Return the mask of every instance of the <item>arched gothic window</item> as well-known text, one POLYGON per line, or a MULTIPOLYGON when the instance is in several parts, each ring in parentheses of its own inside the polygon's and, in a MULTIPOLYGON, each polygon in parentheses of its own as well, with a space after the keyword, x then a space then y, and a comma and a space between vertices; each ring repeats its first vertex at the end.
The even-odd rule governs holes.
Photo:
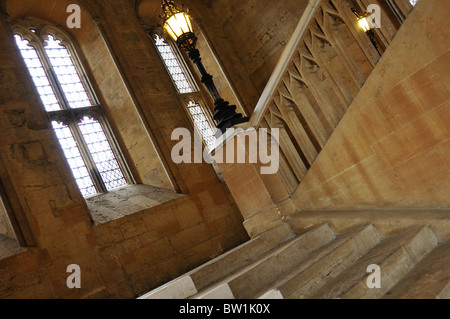
POLYGON ((198 103, 192 100, 187 103, 187 108, 191 116, 195 126, 206 145, 210 149, 212 149, 216 141, 215 134, 216 129, 215 129, 205 112, 204 108, 198 103))
POLYGON ((216 128, 211 116, 206 108, 199 101, 198 103, 199 90, 185 63, 181 54, 176 46, 167 42, 158 35, 153 35, 153 40, 163 62, 179 94, 184 96, 183 100, 188 101, 186 105, 187 112, 195 128, 198 132, 206 145, 210 150, 213 147, 216 140, 215 135, 216 128))
POLYGON ((13 27, 16 42, 45 108, 48 114, 57 137, 82 195, 86 197, 127 185, 132 180, 125 167, 125 163, 121 157, 102 108, 90 84, 83 67, 75 51, 73 43, 65 33, 55 27, 45 26, 39 29, 21 26, 13 27))
POLYGON ((199 91, 194 81, 188 71, 187 67, 182 59, 178 50, 175 46, 168 43, 162 38, 158 35, 154 35, 154 42, 170 76, 179 94, 187 94, 199 91))

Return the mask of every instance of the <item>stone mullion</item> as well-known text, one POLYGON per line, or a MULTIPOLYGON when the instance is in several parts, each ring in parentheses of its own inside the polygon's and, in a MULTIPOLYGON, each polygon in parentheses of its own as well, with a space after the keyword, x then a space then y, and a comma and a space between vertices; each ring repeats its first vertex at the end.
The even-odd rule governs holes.
MULTIPOLYGON (((327 95, 323 94, 320 89, 320 79, 318 79, 318 67, 316 63, 317 71, 313 71, 312 67, 308 67, 304 66, 304 61, 306 59, 300 52, 300 59, 292 61, 299 71, 302 72, 305 83, 310 89, 312 94, 317 102, 331 128, 335 128, 339 122, 340 118, 333 105, 327 95)), ((309 59, 310 63, 313 62, 309 59)))
POLYGON ((87 143, 86 143, 82 133, 77 122, 72 121, 69 125, 69 127, 78 145, 79 150, 85 163, 93 182, 99 193, 106 193, 107 189, 96 166, 95 162, 89 150, 87 143))
MULTIPOLYGON (((396 1, 394 0, 386 0, 386 3, 390 9, 393 13, 398 23, 402 24, 404 21, 406 17, 404 10, 401 10, 396 1)), ((401 6, 403 6, 403 3, 401 3, 401 6)), ((409 1, 407 0, 406 1, 409 3, 409 1)))
MULTIPOLYGON (((345 112, 347 108, 351 103, 353 99, 351 93, 347 87, 342 88, 343 78, 337 71, 330 68, 330 62, 334 58, 331 45, 327 46, 328 40, 319 28, 319 25, 317 21, 318 17, 316 16, 314 23, 310 28, 310 36, 305 42, 305 46, 310 53, 314 61, 322 72, 324 76, 330 84, 330 86, 334 92, 337 98, 341 103, 342 111, 345 112), (323 51, 317 47, 317 41, 322 42, 323 51)), ((337 57, 339 56, 335 53, 337 57)))
POLYGON ((319 144, 322 149, 329 137, 327 133, 315 111, 312 106, 303 92, 303 84, 300 83, 300 81, 290 76, 290 82, 285 81, 285 84, 297 107, 305 119, 319 144))
MULTIPOLYGON (((300 71, 302 69, 302 65, 301 61, 302 57, 300 53, 298 53, 298 59, 293 60, 289 69, 289 74, 291 77, 291 81, 296 81, 302 84, 301 90, 304 97, 311 107, 313 111, 319 119, 319 120, 328 137, 332 127, 334 127, 332 120, 331 120, 326 108, 320 103, 320 99, 317 98, 311 87, 311 82, 304 75, 304 70, 300 71)), ((330 109, 332 113, 335 110, 330 109)), ((291 91, 291 95, 294 93, 291 91)))
MULTIPOLYGON (((312 154, 320 152, 322 148, 322 143, 318 140, 317 133, 317 128, 321 126, 321 123, 314 120, 314 116, 318 120, 314 110, 311 109, 312 113, 309 113, 305 118, 305 113, 307 113, 303 108, 303 104, 295 100, 293 96, 288 88, 289 83, 287 84, 285 83, 290 81, 286 79, 282 81, 287 85, 282 85, 279 90, 282 97, 282 101, 281 105, 287 106, 280 109, 284 117, 289 117, 289 121, 292 122, 292 125, 296 125, 296 128, 299 127, 304 131, 313 147, 314 152, 313 150, 312 154), (315 123, 319 125, 318 127, 314 127, 315 123)), ((310 143, 306 144, 301 144, 308 148, 308 154, 309 152, 310 143)), ((309 162, 312 163, 310 158, 308 158, 309 162)), ((305 103, 309 104, 306 100, 305 103)), ((296 92, 298 96, 299 92, 296 92)))
POLYGON ((70 105, 66 98, 63 90, 58 80, 57 76, 49 59, 41 42, 34 46, 44 68, 51 87, 52 87, 55 94, 62 109, 66 110, 70 109, 70 105))
POLYGON ((280 129, 280 145, 284 145, 284 147, 281 147, 284 155, 286 156, 286 159, 294 174, 297 181, 298 181, 297 185, 291 183, 291 188, 295 188, 291 190, 293 190, 297 187, 306 174, 308 169, 303 162, 302 158, 300 156, 293 145, 288 134, 285 129, 280 129))

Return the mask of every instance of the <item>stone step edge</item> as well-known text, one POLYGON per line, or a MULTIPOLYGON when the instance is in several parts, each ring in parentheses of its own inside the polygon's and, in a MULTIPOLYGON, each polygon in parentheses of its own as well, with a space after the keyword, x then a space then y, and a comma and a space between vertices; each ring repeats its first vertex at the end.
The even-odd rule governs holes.
POLYGON ((255 258, 256 259, 278 248, 284 244, 295 238, 295 234, 287 223, 283 223, 275 228, 252 239, 238 246, 215 258, 201 265, 178 277, 138 297, 137 299, 164 299, 171 298, 171 295, 168 290, 174 289, 174 299, 187 298, 199 292, 191 275, 201 271, 202 270, 231 256, 237 252, 250 246, 258 245, 259 242, 264 243, 266 238, 269 237, 278 231, 283 232, 284 230, 288 234, 281 242, 277 243, 269 250, 255 258), (186 289, 186 293, 182 294, 178 292, 181 289, 186 289))
POLYGON ((359 259, 356 263, 347 269, 324 286, 318 291, 311 295, 311 299, 319 298, 323 298, 324 290, 328 289, 330 291, 337 285, 339 286, 343 276, 352 276, 353 279, 346 279, 347 284, 348 286, 345 291, 338 293, 339 295, 328 297, 327 299, 333 299, 337 298, 356 285, 370 274, 364 273, 359 276, 355 276, 356 272, 354 267, 360 267, 362 262, 365 261, 368 265, 376 263, 375 264, 379 265, 391 256, 409 244, 420 234, 424 227, 414 227, 402 233, 393 235, 393 236, 386 238, 370 251, 359 259), (379 253, 390 246, 396 247, 394 249, 383 255, 379 253), (401 244, 398 246, 393 246, 397 244, 401 244))
POLYGON ((382 237, 374 226, 371 224, 355 234, 320 259, 311 264, 292 278, 290 282, 278 287, 286 299, 299 298, 307 299, 307 297, 319 289, 329 280, 339 275, 355 263, 368 252, 378 245, 382 241, 382 237))
POLYGON ((279 247, 269 252, 256 261, 242 268, 238 271, 224 278, 218 282, 197 293, 197 294, 191 297, 193 299, 200 299, 206 297, 210 294, 214 294, 216 290, 227 289, 226 287, 231 290, 230 286, 228 284, 237 278, 243 275, 249 271, 260 265, 269 259, 281 253, 285 250, 294 245, 300 241, 304 240, 304 236, 311 235, 312 232, 318 232, 322 228, 326 227, 332 233, 334 238, 331 241, 335 240, 334 234, 334 233, 327 223, 325 223, 314 228, 309 230, 309 231, 299 235, 290 241, 279 247))
MULTIPOLYGON (((371 224, 367 224, 358 227, 353 230, 343 234, 330 243, 314 253, 310 258, 300 265, 300 267, 294 271, 284 277, 261 290, 254 298, 259 299, 264 295, 269 293, 278 291, 280 295, 284 297, 280 289, 282 287, 294 278, 318 262, 325 258, 335 250, 353 238, 367 229, 371 228, 378 234, 375 227, 371 224)), ((381 242, 381 236, 377 239, 381 242)))
MULTIPOLYGON (((386 278, 386 268, 382 265, 394 265, 394 268, 388 268, 389 271, 388 276, 392 275, 393 272, 400 271, 392 261, 396 259, 397 255, 401 255, 404 254, 410 260, 410 265, 403 276, 398 278, 392 283, 388 285, 383 284, 383 278, 381 290, 372 289, 375 292, 381 291, 383 293, 373 294, 375 298, 381 298, 403 278, 407 276, 421 260, 427 256, 433 249, 437 247, 438 241, 436 236, 429 226, 423 226, 420 230, 411 240, 400 247, 387 256, 379 266, 381 267, 381 276, 386 278), (420 255, 415 255, 411 248, 415 241, 420 241, 422 235, 429 236, 428 239, 432 241, 425 251, 422 251, 420 255)), ((357 286, 366 286, 367 277, 371 274, 368 274, 359 281, 356 284, 341 295, 345 298, 346 295, 351 295, 353 290, 357 290, 357 286)))

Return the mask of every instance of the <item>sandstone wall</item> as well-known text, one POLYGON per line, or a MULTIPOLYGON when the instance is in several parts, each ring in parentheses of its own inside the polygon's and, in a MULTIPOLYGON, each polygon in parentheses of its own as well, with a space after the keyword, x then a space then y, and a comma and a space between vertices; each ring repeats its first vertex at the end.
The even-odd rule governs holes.
MULTIPOLYGON (((172 129, 179 127, 192 128, 158 55, 138 21, 133 7, 126 2, 118 0, 100 4, 96 1, 82 1, 82 29, 67 30, 76 40, 84 57, 88 71, 130 167, 137 181, 151 185, 177 190, 185 195, 180 198, 107 223, 96 223, 78 189, 55 136, 50 126, 42 104, 14 41, 6 16, 2 15, 0 29, 0 177, 13 213, 17 216, 20 233, 25 251, 0 260, 0 298, 134 298, 160 285, 245 241, 248 237, 242 225, 242 218, 226 186, 220 182, 213 168, 208 164, 176 165, 170 159, 170 151, 177 141, 171 141, 172 129), (82 289, 70 289, 66 286, 67 268, 71 264, 79 264, 82 272, 82 289), (100 38, 102 28, 105 36, 100 38)), ((0 3, 0 7, 7 11, 12 21, 29 16, 46 20, 65 28, 68 1, 62 0, 37 1, 19 0, 0 3)))
POLYGON ((444 27, 450 8, 445 1, 434 0, 419 2, 399 31, 390 47, 389 47, 313 165, 293 197, 299 210, 322 209, 392 208, 448 208, 450 204, 448 193, 450 182, 450 116, 450 76, 450 55, 448 43, 449 29, 444 27))
MULTIPOLYGON (((223 67, 225 74, 231 81, 247 112, 251 114, 286 44, 290 38, 309 0, 284 0, 280 1, 266 0, 241 1, 237 0, 225 1, 190 0, 185 3, 190 6, 194 17, 207 36, 214 51, 208 51, 201 38, 199 45, 204 48, 202 52, 209 72, 220 79, 223 75, 214 58, 213 53, 223 67)), ((227 83, 222 80, 218 85, 219 90, 223 90, 223 95, 233 101, 233 97, 230 93, 227 83)))

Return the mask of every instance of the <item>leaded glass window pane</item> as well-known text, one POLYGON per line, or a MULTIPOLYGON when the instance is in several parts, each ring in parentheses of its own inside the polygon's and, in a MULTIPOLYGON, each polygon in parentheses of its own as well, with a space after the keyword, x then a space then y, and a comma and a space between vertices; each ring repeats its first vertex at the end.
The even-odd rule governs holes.
POLYGON ((212 126, 205 113, 201 105, 193 101, 190 101, 187 107, 197 128, 206 144, 211 149, 216 141, 215 135, 215 131, 212 126))
POLYGON ((105 123, 100 106, 95 106, 88 92, 80 74, 79 64, 75 64, 76 60, 71 51, 57 39, 51 35, 47 35, 45 42, 35 36, 36 30, 26 36, 34 39, 31 44, 20 35, 15 35, 16 42, 47 112, 52 120, 52 125, 77 184, 83 196, 89 196, 127 185, 127 181, 104 128, 105 123), (91 119, 89 113, 98 115, 99 120, 91 119))
POLYGON ((15 39, 18 46, 20 50, 22 56, 25 62, 43 103, 46 111, 54 111, 61 110, 61 105, 60 105, 53 89, 48 79, 47 75, 40 59, 34 47, 29 45, 29 42, 18 35, 15 35, 15 39))
POLYGON ((86 90, 80 79, 79 75, 71 57, 70 53, 65 46, 61 45, 59 40, 55 40, 50 34, 46 43, 45 50, 58 79, 65 97, 71 108, 79 108, 91 106, 93 105, 89 98, 86 90))
POLYGON ((101 125, 98 121, 85 117, 79 125, 81 131, 97 168, 108 191, 109 190, 127 185, 127 184, 119 165, 101 125))
POLYGON ((97 192, 84 160, 81 154, 77 144, 71 131, 69 127, 61 123, 54 121, 53 120, 52 124, 59 141, 75 179, 81 192, 83 196, 87 196, 96 194, 97 192))
POLYGON ((172 47, 168 44, 162 38, 155 34, 155 43, 157 48, 176 87, 180 94, 193 93, 194 91, 185 73, 182 68, 178 59, 173 51, 172 47))

